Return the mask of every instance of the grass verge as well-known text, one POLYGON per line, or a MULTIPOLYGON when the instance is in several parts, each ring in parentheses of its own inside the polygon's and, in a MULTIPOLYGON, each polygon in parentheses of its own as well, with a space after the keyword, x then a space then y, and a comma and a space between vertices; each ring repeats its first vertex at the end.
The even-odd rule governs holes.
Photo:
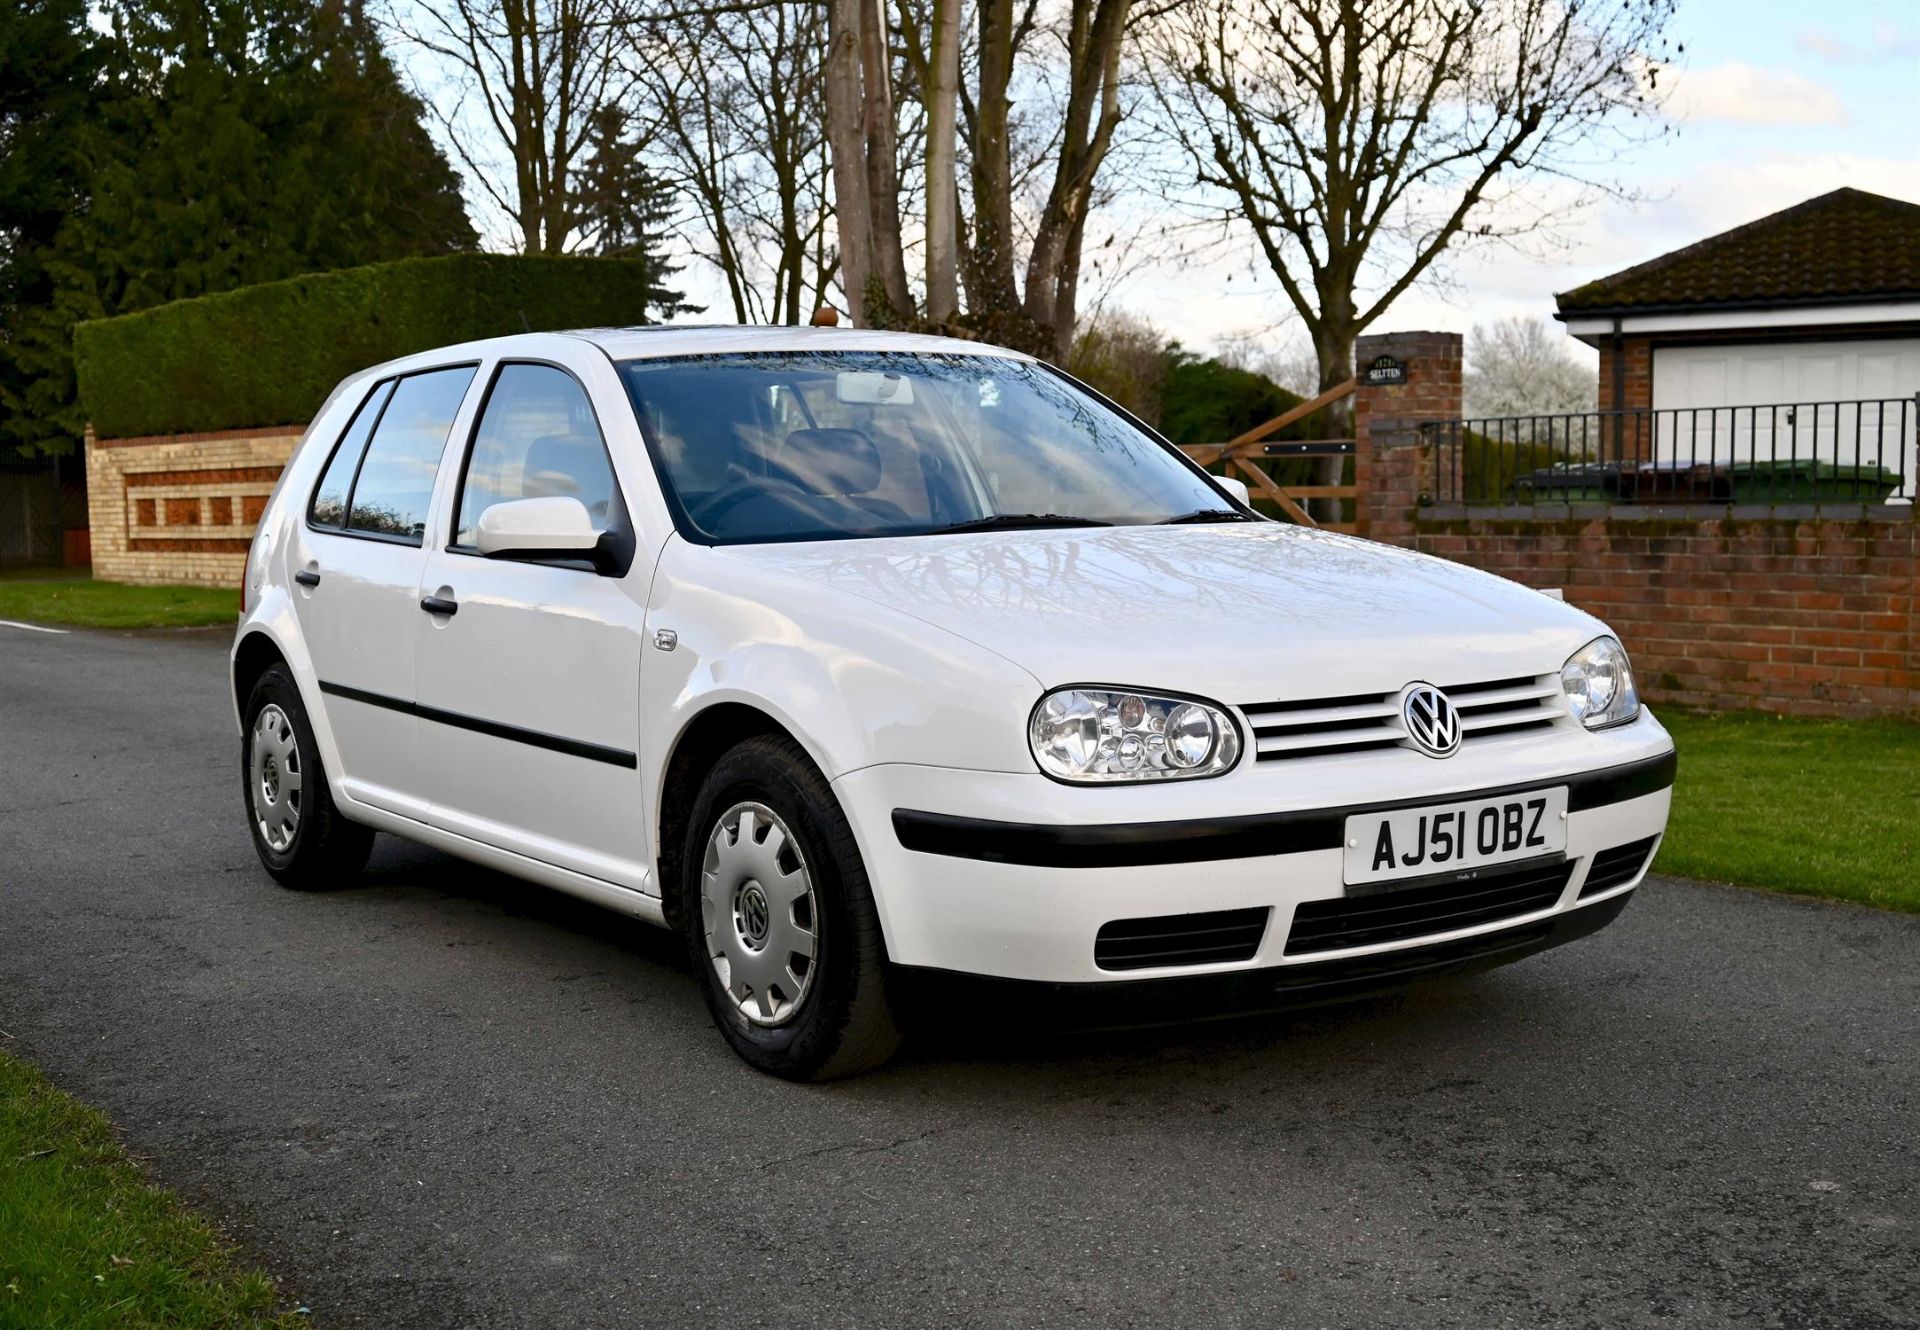
POLYGON ((1717 715, 1662 713, 1660 719, 1674 735, 1681 758, 1670 825, 1655 871, 1920 912, 1920 724, 1897 720, 1836 721, 1749 714, 1717 715))
POLYGON ((8 577, 0 580, 0 618, 53 626, 112 629, 177 628, 232 624, 238 615, 238 591, 228 588, 139 586, 69 576, 53 578, 8 577))
POLYGON ((188 1210, 173 1194, 153 1186, 119 1143, 106 1116, 55 1089, 31 1066, 0 1052, 0 1325, 85 1330, 138 1327, 274 1327, 281 1330, 308 1323, 303 1315, 276 1312, 276 1291, 266 1275, 235 1266, 232 1254, 207 1223, 188 1210))

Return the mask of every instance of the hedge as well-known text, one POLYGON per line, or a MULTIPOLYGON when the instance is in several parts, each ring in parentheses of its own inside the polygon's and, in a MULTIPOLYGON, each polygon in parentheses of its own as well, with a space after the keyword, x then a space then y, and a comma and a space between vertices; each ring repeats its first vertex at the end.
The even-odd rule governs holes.
POLYGON ((529 257, 475 254, 405 260, 296 278, 172 303, 129 315, 78 324, 74 339, 80 400, 96 434, 103 438, 295 424, 308 422, 340 379, 369 366, 433 347, 522 331, 641 323, 660 294, 641 260, 575 257, 529 257))

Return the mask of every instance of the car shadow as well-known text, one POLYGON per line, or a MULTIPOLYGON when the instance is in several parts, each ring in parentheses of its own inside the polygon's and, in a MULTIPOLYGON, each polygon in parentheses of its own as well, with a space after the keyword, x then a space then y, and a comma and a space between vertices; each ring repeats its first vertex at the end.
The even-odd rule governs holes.
MULTIPOLYGON (((1512 983, 1509 970, 1432 979, 1410 988, 1273 1011, 1224 1010, 1106 1026, 1088 1022, 1085 1003, 1066 1001, 1035 985, 983 1001, 977 985, 962 978, 914 972, 900 990, 906 1046, 887 1068, 825 1089, 864 1098, 939 1084, 949 1089, 986 1069, 1003 1092, 1027 1075, 1042 1084, 1178 1067, 1184 1080, 1198 1071, 1284 1057, 1318 1061, 1382 1039, 1441 1040, 1478 1018, 1524 1015, 1525 1004, 1539 1000, 1538 985, 1512 983)), ((632 967, 633 981, 666 1001, 649 1003, 647 1019, 685 1021, 687 1034, 719 1044, 677 936, 648 923, 397 838, 380 836, 363 877, 335 892, 416 901, 426 913, 443 918, 450 902, 467 908, 465 924, 499 928, 523 945, 530 926, 547 929, 565 958, 523 947, 527 966, 592 960, 596 969, 632 967)))

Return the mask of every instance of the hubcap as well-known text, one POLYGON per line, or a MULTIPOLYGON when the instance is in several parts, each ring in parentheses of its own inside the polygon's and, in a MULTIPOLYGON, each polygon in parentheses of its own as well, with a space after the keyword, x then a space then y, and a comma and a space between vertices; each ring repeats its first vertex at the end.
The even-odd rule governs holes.
POLYGON ((762 804, 747 802, 730 807, 716 822, 708 841, 702 868, 702 913, 707 952, 723 990, 747 1019, 759 1025, 776 1026, 793 1019, 811 988, 817 944, 818 913, 810 876, 795 840, 779 816, 762 804))
POLYGON ((302 775, 293 728, 287 714, 276 704, 269 704, 258 714, 250 736, 250 799, 257 827, 265 843, 277 853, 283 853, 291 846, 297 831, 301 809, 302 775))

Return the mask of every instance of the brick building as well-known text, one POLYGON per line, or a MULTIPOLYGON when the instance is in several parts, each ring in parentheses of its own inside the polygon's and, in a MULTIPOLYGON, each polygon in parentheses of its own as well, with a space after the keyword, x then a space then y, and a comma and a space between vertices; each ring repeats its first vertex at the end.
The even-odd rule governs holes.
POLYGON ((1920 206, 1845 187, 1561 294, 1557 314, 1571 335, 1600 351, 1597 403, 1602 410, 1682 409, 1907 398, 1920 391, 1920 206))

